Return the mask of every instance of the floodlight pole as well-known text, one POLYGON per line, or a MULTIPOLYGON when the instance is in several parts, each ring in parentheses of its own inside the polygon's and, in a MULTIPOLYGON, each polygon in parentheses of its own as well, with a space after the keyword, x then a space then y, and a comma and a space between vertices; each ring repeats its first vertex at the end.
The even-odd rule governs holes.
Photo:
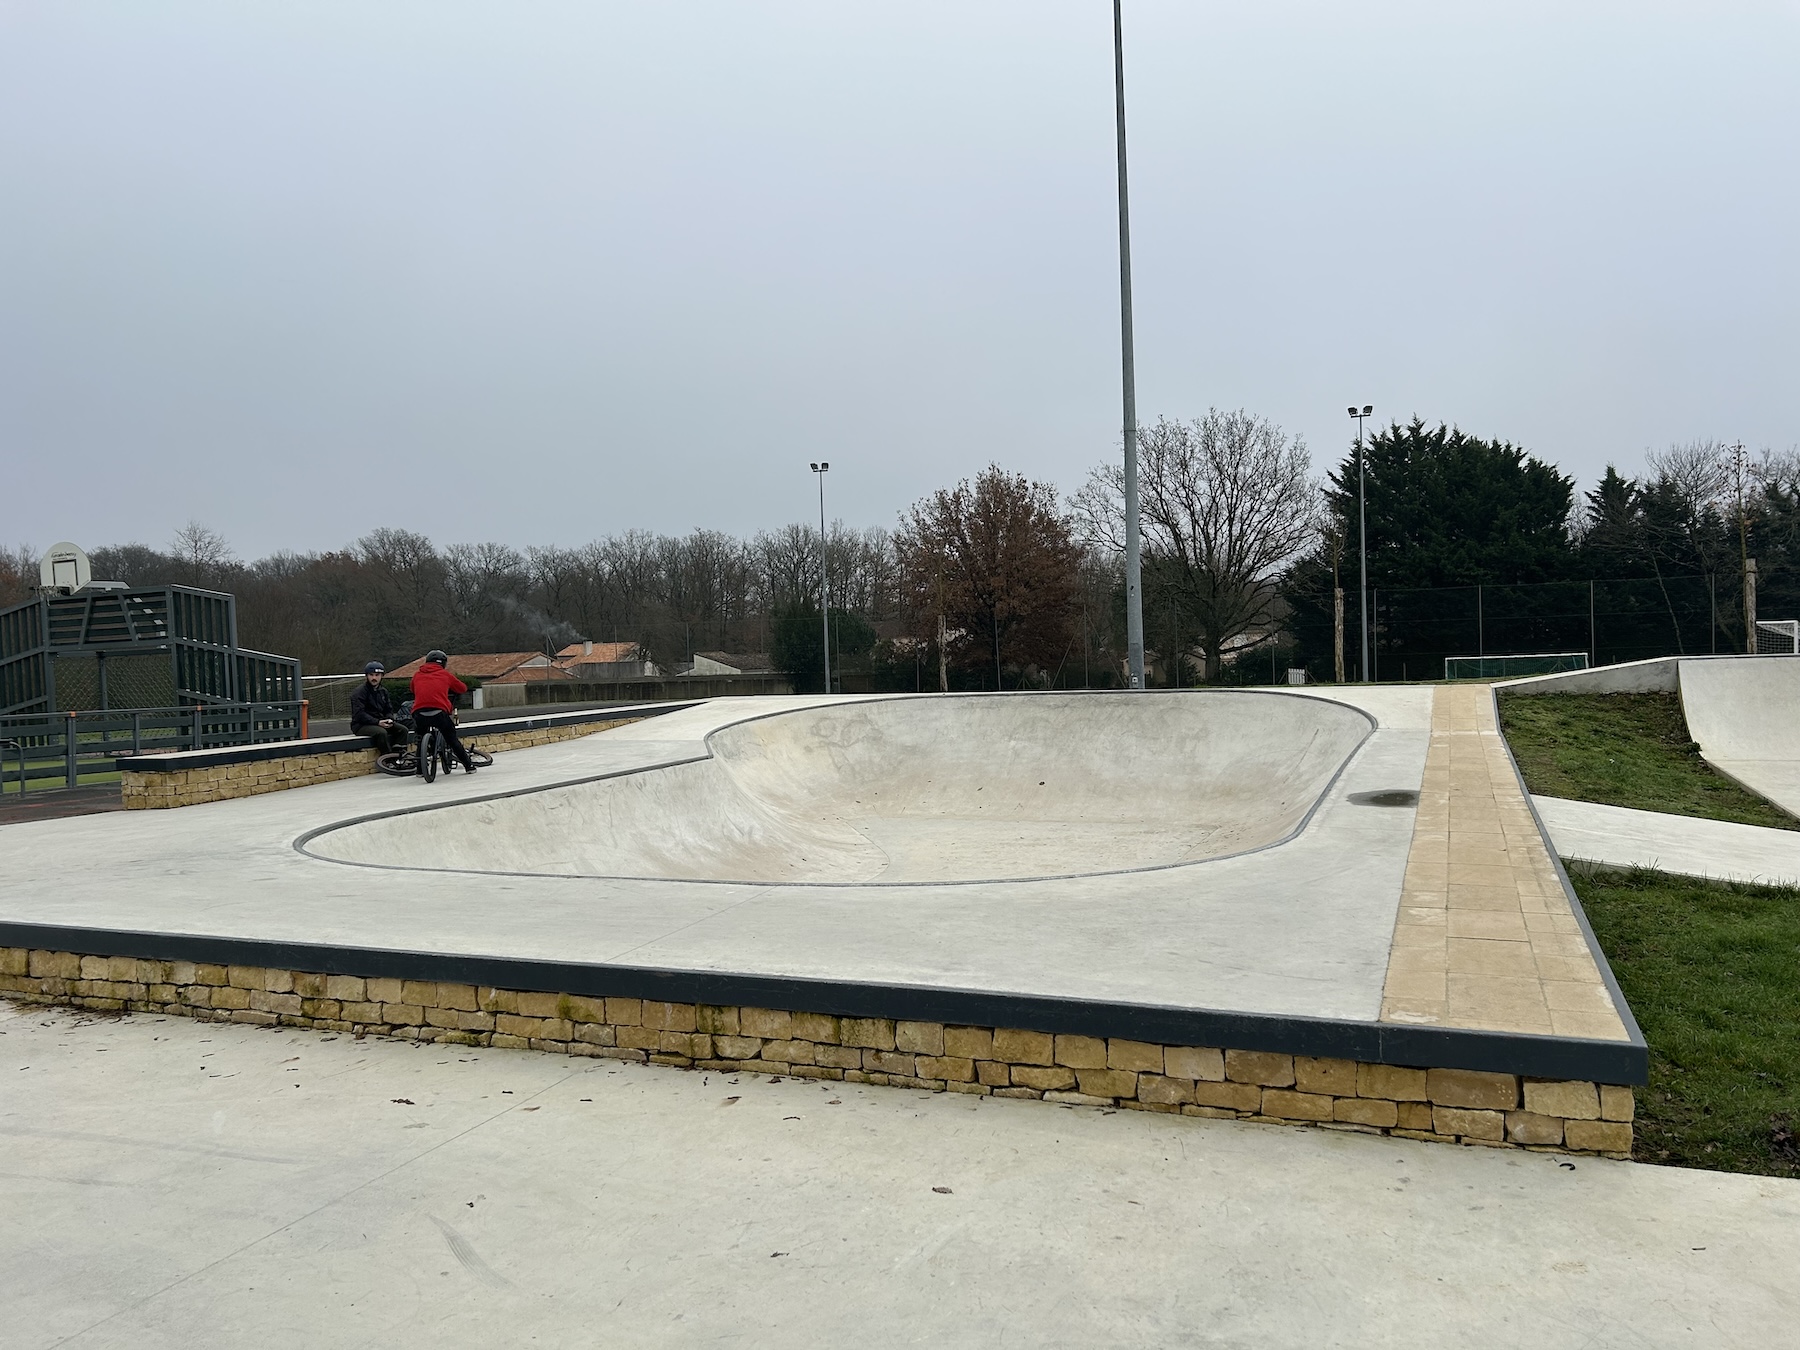
POLYGON ((1364 405, 1360 410, 1352 405, 1348 414, 1358 422, 1357 445, 1357 456, 1359 479, 1359 542, 1360 564, 1359 599, 1361 622, 1361 676, 1364 683, 1370 679, 1370 633, 1369 628, 1366 535, 1366 475, 1364 441, 1364 421, 1373 413, 1372 405, 1364 405))
POLYGON ((1138 459, 1130 253, 1121 0, 1113 0, 1115 63, 1117 163, 1120 248, 1121 330, 1125 520, 1126 612, 1128 653, 1128 684, 1133 691, 1145 688, 1143 623, 1141 596, 1141 547, 1139 521, 1138 459))
POLYGON ((824 691, 828 696, 831 692, 827 540, 823 491, 824 474, 830 470, 829 462, 815 462, 810 465, 817 478, 818 485, 821 533, 821 606, 823 649, 824 691))

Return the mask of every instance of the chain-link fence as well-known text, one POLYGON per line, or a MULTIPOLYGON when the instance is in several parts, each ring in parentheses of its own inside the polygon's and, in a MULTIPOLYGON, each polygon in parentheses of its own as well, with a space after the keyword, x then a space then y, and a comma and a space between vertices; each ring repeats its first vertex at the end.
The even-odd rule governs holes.
POLYGON ((344 719, 350 717, 350 700, 356 689, 364 683, 365 677, 361 674, 308 676, 302 678, 303 697, 308 701, 310 719, 344 719))
MULTIPOLYGON (((1537 652, 1586 652, 1592 665, 1603 665, 1667 655, 1691 655, 1743 651, 1742 622, 1735 586, 1721 596, 1714 577, 1686 576, 1419 589, 1379 589, 1371 591, 1372 677, 1381 680, 1442 679, 1446 658, 1537 652)), ((1353 595, 1347 606, 1345 642, 1347 662, 1354 668, 1359 641, 1353 595)))

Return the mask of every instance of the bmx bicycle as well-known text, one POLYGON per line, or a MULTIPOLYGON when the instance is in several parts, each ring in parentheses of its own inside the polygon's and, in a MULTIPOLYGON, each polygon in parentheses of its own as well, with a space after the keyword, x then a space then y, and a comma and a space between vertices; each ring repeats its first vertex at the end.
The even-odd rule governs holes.
MULTIPOLYGON (((409 699, 398 711, 394 721, 409 734, 408 748, 381 755, 377 761, 378 771, 393 776, 422 776, 428 783, 434 781, 440 767, 447 776, 457 763, 442 734, 434 727, 428 727, 416 747, 409 742, 416 729, 412 718, 412 705, 409 699)), ((472 762, 477 768, 488 767, 493 763, 491 755, 481 750, 472 742, 465 741, 465 746, 472 762)))

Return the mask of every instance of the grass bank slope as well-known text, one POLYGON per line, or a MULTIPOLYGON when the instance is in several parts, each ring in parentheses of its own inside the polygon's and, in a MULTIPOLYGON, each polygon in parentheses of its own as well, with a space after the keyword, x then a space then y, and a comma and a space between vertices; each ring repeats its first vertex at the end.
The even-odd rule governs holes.
POLYGON ((1533 793, 1632 808, 1792 830, 1800 829, 1800 822, 1707 765, 1689 734, 1676 693, 1519 695, 1500 692, 1500 722, 1527 785, 1533 793))
POLYGON ((1587 915, 1645 1035, 1650 1050, 1650 1082, 1638 1091, 1635 1158, 1643 1162, 1800 1178, 1800 999, 1800 891, 1698 881, 1645 872, 1605 872, 1572 878, 1587 915))

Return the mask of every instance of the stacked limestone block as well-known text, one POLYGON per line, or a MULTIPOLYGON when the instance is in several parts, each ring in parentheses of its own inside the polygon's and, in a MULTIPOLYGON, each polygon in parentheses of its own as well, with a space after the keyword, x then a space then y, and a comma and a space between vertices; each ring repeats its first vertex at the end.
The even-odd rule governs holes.
MULTIPOLYGON (((121 770, 121 800, 126 809, 170 808, 272 792, 361 776, 373 771, 377 755, 373 748, 308 754, 302 750, 282 758, 185 770, 134 772, 127 768, 121 770)), ((478 727, 470 728, 470 737, 491 754, 579 738, 643 719, 624 718, 610 721, 576 723, 480 736, 478 727)))
POLYGON ((121 771, 121 801, 126 810, 170 808, 260 794, 364 775, 373 770, 377 756, 372 749, 297 755, 288 758, 161 772, 121 771))
POLYGON ((1161 1044, 1024 1030, 512 990, 481 986, 0 948, 0 994, 27 1000, 476 1045, 617 1058, 688 1068, 769 1074, 1350 1130, 1432 1141, 1630 1156, 1634 1102, 1631 1088, 1583 1081, 1540 1081, 1502 1073, 1405 1067, 1254 1051, 1161 1044))

